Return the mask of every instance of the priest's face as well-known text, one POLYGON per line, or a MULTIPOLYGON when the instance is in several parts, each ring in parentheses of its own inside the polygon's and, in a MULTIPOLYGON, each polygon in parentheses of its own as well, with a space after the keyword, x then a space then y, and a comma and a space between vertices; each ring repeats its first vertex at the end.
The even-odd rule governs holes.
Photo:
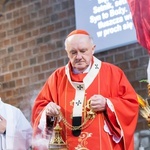
POLYGON ((73 68, 81 72, 85 70, 90 64, 92 59, 95 47, 95 45, 93 43, 92 39, 87 35, 80 34, 77 34, 73 35, 67 38, 65 42, 65 48, 67 52, 68 56, 68 58, 69 58, 73 68))

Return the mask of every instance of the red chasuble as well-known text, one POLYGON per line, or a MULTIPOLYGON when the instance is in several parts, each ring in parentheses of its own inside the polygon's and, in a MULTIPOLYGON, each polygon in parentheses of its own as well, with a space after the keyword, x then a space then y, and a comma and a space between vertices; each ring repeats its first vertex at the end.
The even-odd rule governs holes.
MULTIPOLYGON (((134 146, 133 135, 136 127, 138 115, 138 104, 136 94, 134 90, 130 84, 122 71, 117 67, 113 65, 106 63, 102 62, 101 67, 98 74, 90 85, 85 92, 85 104, 89 99, 89 98, 95 94, 100 94, 110 100, 113 105, 114 112, 107 106, 106 113, 98 112, 96 116, 93 120, 86 123, 86 127, 82 129, 81 133, 78 137, 73 136, 72 131, 68 128, 61 122, 63 140, 67 143, 69 150, 78 150, 82 149, 87 150, 133 150, 134 146), (121 140, 116 143, 114 140, 116 136, 118 138, 122 135, 121 140), (110 134, 103 128, 107 126, 111 134, 110 134)), ((63 115, 70 124, 72 124, 73 105, 73 101, 75 96, 75 90, 69 81, 65 73, 65 67, 56 70, 49 78, 42 89, 35 101, 32 114, 32 120, 34 135, 35 136, 41 132, 38 128, 38 126, 42 111, 47 104, 52 101, 56 103, 61 107, 61 111, 63 115)), ((70 72, 71 80, 78 82, 82 82, 84 77, 86 76, 86 73, 82 74, 74 74, 70 72)), ((83 121, 84 119, 84 113, 83 115, 83 121)))

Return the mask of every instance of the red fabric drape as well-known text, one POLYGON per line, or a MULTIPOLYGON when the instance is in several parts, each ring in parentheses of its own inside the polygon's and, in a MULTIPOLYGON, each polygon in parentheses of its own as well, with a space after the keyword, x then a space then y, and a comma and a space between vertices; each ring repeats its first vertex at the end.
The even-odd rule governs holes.
POLYGON ((146 48, 149 54, 150 54, 150 0, 127 0, 130 8, 133 20, 133 21, 135 28, 138 42, 145 48, 146 48))

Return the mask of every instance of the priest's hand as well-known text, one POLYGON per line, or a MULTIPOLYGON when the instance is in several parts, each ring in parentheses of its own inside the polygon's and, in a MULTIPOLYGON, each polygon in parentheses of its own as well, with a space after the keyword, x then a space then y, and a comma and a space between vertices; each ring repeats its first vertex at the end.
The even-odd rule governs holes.
POLYGON ((51 116, 57 116, 58 115, 60 110, 60 106, 59 106, 55 103, 54 102, 50 102, 46 107, 46 115, 51 116))
POLYGON ((6 130, 6 126, 7 122, 5 118, 3 118, 0 114, 0 134, 3 134, 6 130))
POLYGON ((91 109, 95 112, 102 111, 100 112, 105 111, 106 107, 106 100, 107 102, 106 98, 101 95, 94 95, 89 99, 91 100, 90 105, 91 109))

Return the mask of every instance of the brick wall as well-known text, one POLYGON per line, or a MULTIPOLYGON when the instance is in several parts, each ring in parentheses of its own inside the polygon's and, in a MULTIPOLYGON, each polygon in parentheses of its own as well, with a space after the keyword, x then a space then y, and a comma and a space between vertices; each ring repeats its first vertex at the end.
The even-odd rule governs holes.
MULTIPOLYGON (((4 9, 0 18, 0 81, 2 84, 1 96, 5 102, 9 103, 18 107, 22 110, 26 117, 30 120, 31 110, 33 101, 35 97, 39 91, 50 74, 57 68, 61 66, 66 64, 68 59, 64 50, 64 41, 67 34, 73 29, 75 29, 75 18, 74 5, 73 0, 9 0, 4 9)), ((146 79, 146 69, 148 61, 148 56, 146 51, 137 43, 129 45, 96 54, 94 55, 102 60, 113 63, 123 69, 128 78, 135 89, 138 93, 145 97, 147 96, 147 84, 138 82, 142 79, 146 79)), ((143 118, 139 116, 139 122, 136 129, 146 128, 147 126, 143 118)))

